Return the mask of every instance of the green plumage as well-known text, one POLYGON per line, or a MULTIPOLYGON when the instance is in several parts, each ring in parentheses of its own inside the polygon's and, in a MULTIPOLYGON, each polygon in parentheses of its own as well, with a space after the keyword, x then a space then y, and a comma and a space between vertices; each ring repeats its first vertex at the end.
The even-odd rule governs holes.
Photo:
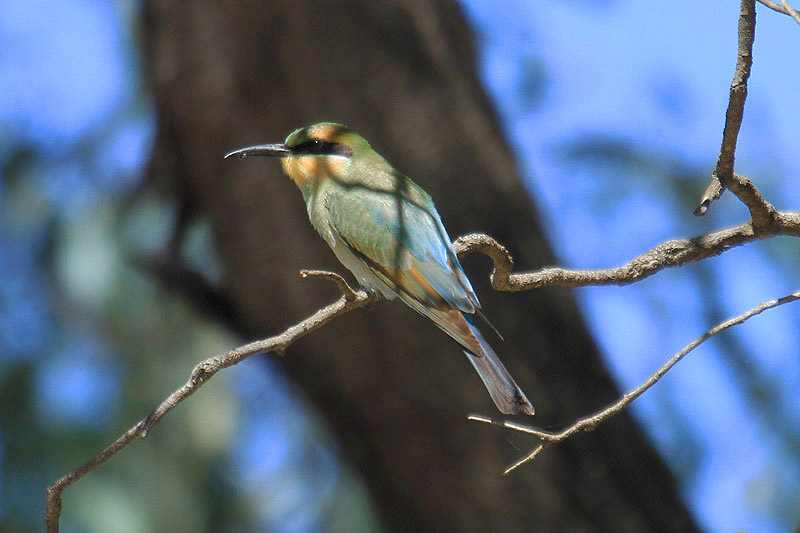
POLYGON ((337 257, 363 285, 391 299, 398 296, 413 309, 427 317, 464 347, 470 361, 477 370, 499 410, 508 414, 524 413, 533 414, 532 406, 469 317, 480 308, 479 302, 461 266, 430 196, 410 179, 398 172, 359 135, 339 124, 322 123, 297 130, 289 135, 284 145, 265 145, 247 148, 228 154, 281 156, 284 169, 301 190, 312 224, 331 247, 337 257))

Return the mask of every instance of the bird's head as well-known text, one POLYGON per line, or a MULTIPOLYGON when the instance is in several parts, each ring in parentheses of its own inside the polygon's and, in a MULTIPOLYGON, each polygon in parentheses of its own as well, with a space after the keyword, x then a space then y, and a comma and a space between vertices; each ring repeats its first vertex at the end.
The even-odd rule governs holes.
POLYGON ((365 139, 345 126, 337 123, 324 122, 297 129, 288 136, 284 143, 260 145, 243 148, 228 153, 225 158, 236 156, 242 157, 253 156, 280 157, 284 171, 297 185, 305 193, 307 189, 315 187, 322 178, 343 178, 353 162, 374 153, 365 139))

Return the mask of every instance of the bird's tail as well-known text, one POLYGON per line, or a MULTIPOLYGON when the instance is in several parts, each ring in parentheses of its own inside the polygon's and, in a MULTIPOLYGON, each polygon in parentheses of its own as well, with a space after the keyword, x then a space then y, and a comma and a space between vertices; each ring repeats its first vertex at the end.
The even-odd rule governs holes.
POLYGON ((479 343, 482 352, 478 355, 466 350, 464 352, 482 380, 497 408, 504 414, 515 414, 522 413, 530 415, 534 415, 534 408, 481 333, 471 322, 465 315, 472 333, 479 343))
POLYGON ((474 325, 470 314, 454 308, 427 306, 403 293, 399 293, 400 297, 413 309, 432 320, 440 328, 453 338, 464 348, 464 352, 482 380, 497 408, 504 414, 516 414, 521 413, 533 415, 535 410, 531 404, 479 330, 474 325))

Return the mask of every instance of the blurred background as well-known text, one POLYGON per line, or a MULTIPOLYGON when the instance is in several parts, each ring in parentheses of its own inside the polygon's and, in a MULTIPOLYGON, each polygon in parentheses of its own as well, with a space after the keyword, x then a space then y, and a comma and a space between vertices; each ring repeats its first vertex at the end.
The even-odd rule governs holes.
MULTIPOLYGON (((0 17, 0 531, 40 530, 46 485, 91 457, 146 414, 187 378, 193 364, 239 344, 254 328, 241 327, 236 304, 217 292, 195 297, 209 286, 225 285, 229 270, 220 261, 220 234, 214 219, 174 201, 171 191, 179 187, 152 176, 168 172, 148 169, 159 129, 178 127, 158 118, 166 100, 153 97, 164 71, 148 65, 164 59, 153 28, 158 12, 140 2, 4 0, 0 17), (169 254, 179 254, 185 271, 169 270, 169 254), (187 272, 202 275, 190 292, 187 272)), ((747 220, 747 210, 729 193, 713 205, 705 218, 691 216, 717 158, 736 49, 737 3, 718 0, 702 3, 570 0, 561 2, 461 1, 481 80, 558 264, 574 268, 614 267, 668 238, 691 237, 747 220)), ((164 420, 145 441, 137 442, 64 493, 63 531, 370 531, 395 528, 355 454, 335 429, 364 420, 342 419, 330 426, 330 414, 319 416, 315 393, 287 378, 272 358, 256 358, 225 371, 164 420)), ((674 475, 680 498, 701 531, 787 531, 800 525, 800 307, 787 305, 757 317, 694 351, 631 409, 647 440, 674 475)), ((796 239, 778 237, 678 270, 665 271, 635 286, 572 290, 585 322, 620 390, 631 389, 646 378, 672 354, 721 320, 796 290, 800 247, 796 239)), ((755 53, 745 118, 737 150, 736 171, 750 177, 778 210, 800 209, 800 71, 786 55, 800 45, 800 29, 790 18, 759 6, 755 53)), ((466 407, 458 423, 505 449, 500 466, 531 449, 533 442, 461 422, 468 410, 494 414, 484 403, 466 407)), ((227 147, 279 141, 292 129, 246 127, 227 147)), ((558 411, 559 398, 527 391, 551 428, 569 423, 572 416, 558 411)), ((304 316, 298 313, 280 317, 258 334, 276 333, 304 316)), ((298 116, 294 127, 339 116, 298 116)), ((270 162, 226 162, 261 172, 270 162)), ((457 224, 452 236, 492 228, 457 224)), ((172 163, 185 178, 201 163, 172 163)), ((255 77, 272 63, 250 56, 255 77)), ((264 266, 296 276, 296 268, 265 261, 264 266)), ((276 200, 303 205, 293 190, 276 200)), ((427 177, 398 165, 428 189, 427 177)), ((227 100, 206 102, 225 116, 227 100)), ((600 431, 580 438, 591 450, 600 431)), ((226 72, 215 74, 214 83, 226 88, 226 72)), ((214 147, 206 158, 221 158, 226 149, 214 147)), ((537 476, 537 465, 526 465, 527 475, 537 476)), ((271 35, 252 46, 270 47, 271 35)), ((430 357, 456 359, 457 355, 434 353, 430 357)), ((306 353, 289 349, 287 360, 306 353)), ((518 261, 519 270, 539 265, 518 261)))

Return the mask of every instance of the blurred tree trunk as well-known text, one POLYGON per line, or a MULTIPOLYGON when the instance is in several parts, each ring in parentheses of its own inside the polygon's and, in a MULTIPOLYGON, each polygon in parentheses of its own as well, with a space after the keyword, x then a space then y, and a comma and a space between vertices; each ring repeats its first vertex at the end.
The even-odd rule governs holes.
MULTIPOLYGON (((202 211, 211 219, 225 276, 225 286, 245 331, 255 337, 275 333, 338 296, 326 282, 299 280, 300 268, 327 268, 346 273, 311 228, 298 192, 272 160, 222 161, 224 152, 248 144, 280 141, 295 127, 325 120, 344 122, 363 134, 377 150, 431 193, 453 238, 473 230, 489 233, 510 248, 520 268, 530 269, 555 262, 501 130, 477 76, 471 32, 457 3, 429 0, 312 2, 290 1, 152 0, 146 6, 144 45, 160 127, 152 168, 155 179, 171 183, 179 200, 202 211)), ((484 388, 457 346, 446 335, 399 303, 380 302, 371 310, 353 312, 292 346, 282 363, 330 422, 348 458, 365 479, 388 530, 473 531, 579 530, 594 531, 688 531, 696 529, 665 467, 627 416, 620 416, 597 431, 547 450, 537 461, 504 478, 502 469, 535 444, 522 436, 464 420, 468 412, 497 414, 484 388)), ((489 259, 473 256, 464 260, 486 312, 507 339, 491 341, 538 411, 533 421, 543 426, 561 425, 605 405, 618 395, 568 291, 555 289, 515 294, 495 293, 487 284, 489 259)))

